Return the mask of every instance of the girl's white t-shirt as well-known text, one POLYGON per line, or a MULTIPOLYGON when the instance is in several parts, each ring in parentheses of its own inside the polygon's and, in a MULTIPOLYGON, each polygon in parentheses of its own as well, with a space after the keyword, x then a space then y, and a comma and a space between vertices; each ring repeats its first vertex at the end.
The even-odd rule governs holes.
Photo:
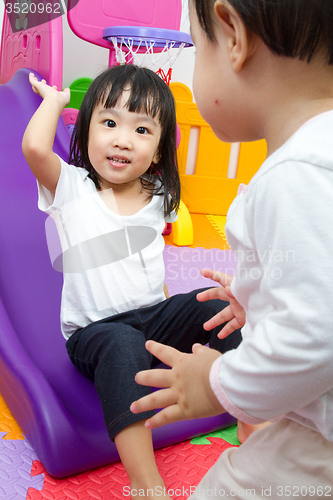
POLYGON ((54 197, 44 186, 38 183, 39 194, 38 207, 49 215, 46 221, 46 235, 52 265, 57 271, 62 272, 64 277, 61 306, 61 329, 66 340, 74 331, 100 319, 133 309, 149 306, 163 301, 165 297, 163 290, 165 272, 163 259, 164 241, 162 234, 166 222, 173 222, 178 218, 174 212, 166 219, 163 213, 163 196, 155 195, 147 205, 134 215, 124 216, 110 210, 103 201, 86 170, 68 164, 61 159, 61 172, 54 197))

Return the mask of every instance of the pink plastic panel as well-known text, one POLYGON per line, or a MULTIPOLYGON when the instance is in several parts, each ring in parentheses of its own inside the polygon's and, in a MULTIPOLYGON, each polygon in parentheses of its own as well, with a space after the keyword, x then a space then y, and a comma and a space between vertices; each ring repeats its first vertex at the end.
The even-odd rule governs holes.
POLYGON ((80 0, 76 6, 72 8, 73 0, 68 0, 68 11, 67 15, 69 24, 73 32, 82 39, 99 46, 105 47, 110 49, 111 43, 103 39, 103 29, 110 26, 136 26, 153 27, 166 29, 179 30, 180 26, 182 6, 182 0, 80 0))
POLYGON ((47 23, 37 26, 13 33, 7 14, 5 12, 4 16, 0 57, 0 83, 4 84, 9 81, 19 68, 29 68, 38 72, 52 85, 56 85, 60 90, 62 87, 63 55, 63 43, 62 20, 61 16, 47 23))

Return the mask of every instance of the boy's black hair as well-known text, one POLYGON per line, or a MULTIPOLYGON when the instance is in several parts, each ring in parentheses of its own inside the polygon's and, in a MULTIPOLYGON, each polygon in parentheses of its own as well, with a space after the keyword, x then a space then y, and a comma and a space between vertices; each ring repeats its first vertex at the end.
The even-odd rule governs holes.
POLYGON ((146 173, 157 176, 160 181, 152 189, 150 181, 140 178, 144 190, 148 192, 148 199, 155 195, 164 196, 164 209, 165 215, 169 215, 172 210, 178 210, 180 201, 180 183, 176 153, 176 123, 175 104, 172 92, 163 80, 151 70, 133 65, 123 65, 109 68, 97 77, 90 86, 83 100, 78 114, 71 141, 69 163, 87 170, 97 189, 101 188, 97 174, 90 162, 88 154, 88 139, 91 116, 96 106, 101 102, 106 109, 115 107, 124 90, 131 90, 127 105, 129 111, 147 114, 153 118, 157 117, 161 126, 161 135, 158 150, 159 162, 151 166, 146 173))
MULTIPOLYGON (((277 55, 310 61, 315 54, 321 50, 326 51, 329 64, 333 64, 333 0, 227 0, 229 4, 238 12, 247 28, 263 40, 270 50, 277 55)), ((201 27, 205 32, 210 41, 215 42, 214 27, 214 15, 213 8, 216 0, 189 0, 194 6, 201 27)))

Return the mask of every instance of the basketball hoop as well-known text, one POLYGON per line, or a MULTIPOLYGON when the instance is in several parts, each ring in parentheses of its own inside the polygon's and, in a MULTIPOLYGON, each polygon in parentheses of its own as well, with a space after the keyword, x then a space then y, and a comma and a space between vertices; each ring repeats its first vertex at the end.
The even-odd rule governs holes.
POLYGON ((171 79, 173 66, 175 62, 184 48, 194 46, 189 34, 173 30, 132 26, 116 26, 103 29, 103 38, 112 42, 115 56, 114 60, 110 59, 110 64, 135 64, 141 67, 148 67, 154 71, 169 85, 171 79))

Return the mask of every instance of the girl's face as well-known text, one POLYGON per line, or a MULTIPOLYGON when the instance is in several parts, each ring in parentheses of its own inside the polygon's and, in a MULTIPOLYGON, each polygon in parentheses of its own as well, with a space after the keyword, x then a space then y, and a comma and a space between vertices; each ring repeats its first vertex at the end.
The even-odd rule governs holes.
POLYGON ((128 185, 138 180, 148 169, 152 162, 157 163, 159 159, 158 150, 161 134, 161 126, 157 117, 153 118, 145 114, 130 112, 126 106, 130 91, 124 91, 114 108, 105 108, 100 102, 95 108, 91 117, 88 141, 88 155, 91 163, 100 178, 100 184, 102 189, 123 185, 128 185))

